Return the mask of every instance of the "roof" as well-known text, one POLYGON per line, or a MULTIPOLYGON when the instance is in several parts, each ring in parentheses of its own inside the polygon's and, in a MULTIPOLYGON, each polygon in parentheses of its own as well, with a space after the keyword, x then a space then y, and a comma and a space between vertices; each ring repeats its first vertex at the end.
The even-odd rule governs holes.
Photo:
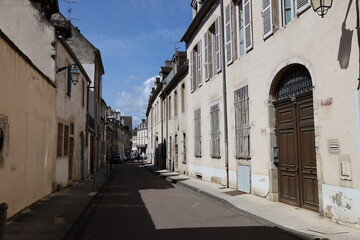
POLYGON ((197 29, 200 24, 207 15, 207 14, 214 5, 215 7, 218 3, 219 5, 219 0, 207 0, 200 9, 198 13, 196 15, 192 22, 185 33, 181 39, 181 42, 188 42, 197 29), (213 4, 216 3, 215 5, 213 4))

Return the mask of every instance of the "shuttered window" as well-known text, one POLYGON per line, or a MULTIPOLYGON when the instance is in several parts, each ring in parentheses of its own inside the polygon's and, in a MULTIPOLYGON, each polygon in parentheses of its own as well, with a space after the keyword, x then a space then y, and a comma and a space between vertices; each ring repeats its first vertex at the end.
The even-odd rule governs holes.
POLYGON ((211 133, 210 152, 211 157, 220 157, 220 137, 219 118, 219 104, 220 103, 216 102, 212 104, 210 110, 210 118, 211 124, 210 122, 211 133))
POLYGON ((214 51, 214 55, 215 59, 214 60, 215 69, 218 73, 219 72, 221 71, 220 54, 220 27, 219 29, 220 23, 220 18, 217 18, 215 22, 215 28, 214 45, 213 43, 214 51))
POLYGON ((305 10, 310 6, 310 0, 297 0, 296 3, 296 10, 297 14, 299 14, 305 10))
POLYGON ((208 36, 209 32, 206 32, 204 35, 204 61, 205 77, 205 81, 209 80, 209 51, 208 36))
POLYGON ((231 14, 231 4, 228 4, 225 8, 225 38, 226 56, 227 64, 229 64, 231 63, 233 59, 232 46, 232 33, 231 14))
POLYGON ((234 98, 235 120, 235 135, 236 151, 235 156, 238 158, 250 158, 250 136, 249 132, 250 128, 249 121, 249 104, 248 87, 247 85, 239 89, 234 92, 234 98))
POLYGON ((193 60, 193 51, 190 51, 189 64, 190 81, 191 87, 191 91, 192 91, 196 90, 194 89, 193 78, 194 67, 193 60))
POLYGON ((273 25, 272 0, 263 0, 263 15, 264 39, 271 35, 273 32, 273 25))
POLYGON ((194 151, 194 155, 197 157, 201 157, 201 109, 199 108, 194 111, 194 144, 195 142, 194 151))
POLYGON ((64 130, 64 156, 68 156, 69 154, 69 126, 65 125, 64 130))
POLYGON ((252 12, 251 5, 251 0, 243 0, 244 18, 245 37, 245 47, 246 51, 247 51, 251 50, 253 46, 252 35, 252 17, 251 10, 252 12))
POLYGON ((201 55, 202 51, 202 42, 201 39, 197 45, 197 63, 196 61, 197 69, 197 85, 200 86, 202 85, 202 53, 201 55))

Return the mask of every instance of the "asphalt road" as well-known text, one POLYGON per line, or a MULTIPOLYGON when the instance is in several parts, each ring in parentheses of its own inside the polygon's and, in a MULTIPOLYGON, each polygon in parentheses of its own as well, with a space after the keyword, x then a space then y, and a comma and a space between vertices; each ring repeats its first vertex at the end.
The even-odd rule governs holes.
POLYGON ((112 173, 109 180, 91 206, 80 220, 73 230, 66 239, 81 239, 85 240, 100 239, 168 239, 176 240, 193 239, 221 240, 226 239, 274 239, 279 240, 284 239, 289 240, 297 238, 277 228, 269 227, 232 211, 197 195, 179 186, 172 184, 164 179, 150 172, 137 163, 129 162, 117 166, 112 173))

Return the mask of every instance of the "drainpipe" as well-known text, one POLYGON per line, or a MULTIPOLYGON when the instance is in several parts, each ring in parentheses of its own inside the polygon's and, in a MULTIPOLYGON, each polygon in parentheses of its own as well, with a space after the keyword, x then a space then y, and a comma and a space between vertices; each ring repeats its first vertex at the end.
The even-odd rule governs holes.
POLYGON ((226 179, 226 187, 229 188, 229 166, 228 145, 228 129, 227 108, 227 100, 226 79, 226 74, 225 53, 225 48, 224 27, 224 7, 223 0, 220 0, 221 25, 221 32, 220 37, 221 35, 221 48, 222 52, 221 56, 222 64, 222 70, 223 90, 223 97, 224 127, 224 132, 225 152, 225 159, 226 179))
MULTIPOLYGON (((360 14, 359 5, 359 0, 356 0, 356 10, 357 20, 356 27, 357 31, 358 45, 358 51, 359 49, 358 53, 360 53, 360 14)), ((359 55, 359 70, 358 85, 357 89, 359 92, 360 88, 360 54, 359 55)))
POLYGON ((5 230, 6 226, 7 214, 8 204, 4 203, 3 203, 1 204, 0 205, 0 240, 5 240, 5 230))
POLYGON ((358 137, 358 170, 360 174, 360 15, 359 4, 359 0, 356 0, 356 9, 357 21, 356 25, 357 31, 358 45, 359 63, 359 73, 357 91, 356 95, 357 97, 357 102, 356 107, 357 105, 357 111, 358 137))

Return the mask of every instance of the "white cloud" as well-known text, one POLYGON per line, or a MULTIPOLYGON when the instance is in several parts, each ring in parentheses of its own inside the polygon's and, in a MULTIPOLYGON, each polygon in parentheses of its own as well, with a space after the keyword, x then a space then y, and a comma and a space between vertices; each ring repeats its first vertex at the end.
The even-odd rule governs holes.
POLYGON ((146 114, 147 107, 150 94, 155 81, 156 77, 153 77, 146 80, 139 86, 134 86, 132 91, 124 91, 118 92, 118 95, 115 101, 115 105, 114 107, 116 110, 121 112, 121 115, 126 115, 133 116, 133 121, 134 127, 140 123, 142 119, 146 118, 145 114, 146 114))

